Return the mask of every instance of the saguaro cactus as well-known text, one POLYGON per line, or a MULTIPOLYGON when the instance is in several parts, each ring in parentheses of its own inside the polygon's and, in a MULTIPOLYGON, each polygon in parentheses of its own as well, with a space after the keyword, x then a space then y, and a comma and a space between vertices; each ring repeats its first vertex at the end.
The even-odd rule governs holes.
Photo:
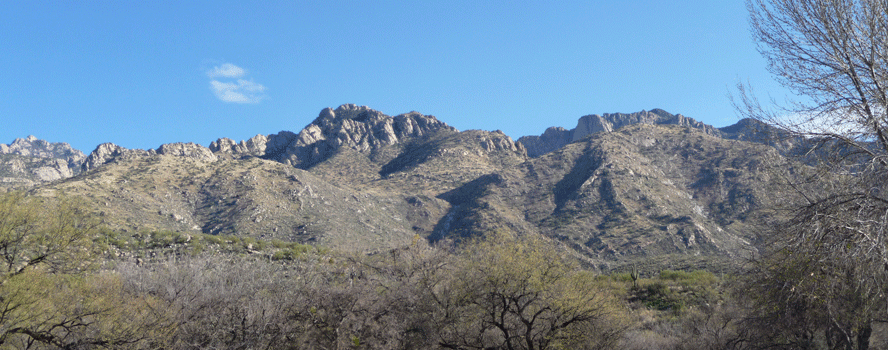
POLYGON ((637 280, 639 276, 638 270, 636 266, 637 265, 633 265, 632 270, 630 273, 630 276, 633 282, 633 289, 637 289, 637 280))

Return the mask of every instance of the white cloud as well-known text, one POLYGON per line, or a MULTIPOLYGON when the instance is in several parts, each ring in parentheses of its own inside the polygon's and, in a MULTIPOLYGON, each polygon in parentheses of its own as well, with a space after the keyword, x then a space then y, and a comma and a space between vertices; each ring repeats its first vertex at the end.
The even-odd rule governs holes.
POLYGON ((246 71, 242 68, 230 63, 226 63, 215 67, 206 73, 211 78, 218 78, 222 77, 227 78, 239 78, 245 75, 246 71))
POLYGON ((264 92, 266 87, 255 82, 242 79, 239 79, 235 82, 222 82, 214 79, 210 83, 211 89, 217 97, 223 102, 240 103, 257 103, 265 98, 264 92))
POLYGON ((251 80, 234 78, 243 78, 246 74, 246 70, 231 63, 224 63, 207 71, 207 76, 211 78, 210 84, 210 88, 217 98, 224 102, 233 103, 258 103, 266 97, 265 93, 266 87, 251 80))

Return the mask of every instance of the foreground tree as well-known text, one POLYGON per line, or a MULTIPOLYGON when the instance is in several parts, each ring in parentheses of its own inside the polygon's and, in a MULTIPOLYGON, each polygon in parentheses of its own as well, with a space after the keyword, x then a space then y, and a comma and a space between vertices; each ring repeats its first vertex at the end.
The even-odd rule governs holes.
POLYGON ((119 278, 112 275, 94 273, 95 251, 93 242, 99 223, 77 202, 61 198, 30 197, 18 192, 0 195, 0 305, 0 347, 25 348, 56 348, 71 349, 97 347, 109 348, 149 346, 142 341, 151 337, 158 320, 152 312, 153 299, 132 295, 125 291, 119 278))
POLYGON ((443 312, 440 320, 440 344, 444 349, 608 349, 614 347, 625 327, 611 295, 596 283, 591 273, 581 270, 564 258, 554 245, 539 238, 514 237, 506 233, 493 233, 486 239, 468 247, 458 269, 464 275, 447 294, 436 298, 442 301, 443 312))
POLYGON ((804 161, 816 167, 810 174, 785 176, 785 191, 781 193, 785 220, 774 224, 773 240, 753 284, 761 291, 759 320, 768 344, 792 348, 868 349, 874 322, 886 322, 886 293, 888 284, 888 163, 888 2, 875 0, 747 0, 752 32, 771 71, 781 83, 804 98, 777 109, 765 110, 745 87, 740 86, 740 112, 780 128, 782 136, 804 145, 804 161))

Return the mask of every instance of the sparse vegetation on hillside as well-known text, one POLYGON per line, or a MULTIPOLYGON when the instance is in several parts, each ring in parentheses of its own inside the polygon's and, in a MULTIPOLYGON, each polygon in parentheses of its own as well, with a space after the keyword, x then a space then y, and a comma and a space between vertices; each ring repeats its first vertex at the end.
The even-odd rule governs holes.
POLYGON ((534 349, 750 349, 767 344, 767 333, 750 322, 748 305, 754 302, 738 278, 704 271, 661 270, 650 264, 623 273, 599 274, 583 268, 572 255, 537 236, 518 236, 502 231, 455 246, 429 247, 419 235, 404 247, 372 254, 348 253, 277 240, 166 231, 118 232, 99 227, 84 207, 61 198, 26 197, 16 192, 2 198, 0 225, 5 237, 31 237, 6 246, 38 254, 14 264, 0 288, 0 299, 7 311, 0 321, 3 345, 13 348, 199 349, 358 348, 374 349, 495 348, 534 349), (49 249, 55 242, 68 242, 64 249, 49 249))

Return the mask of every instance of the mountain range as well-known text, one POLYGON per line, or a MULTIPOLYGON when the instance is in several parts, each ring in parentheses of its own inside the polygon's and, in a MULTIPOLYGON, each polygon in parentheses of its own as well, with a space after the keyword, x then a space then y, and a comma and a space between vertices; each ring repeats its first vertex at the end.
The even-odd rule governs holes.
POLYGON ((151 150, 129 149, 105 142, 87 155, 63 143, 50 143, 31 136, 0 147, 0 186, 10 189, 25 189, 41 196, 62 193, 83 199, 101 216, 109 228, 123 232, 162 230, 238 235, 309 243, 347 251, 378 252, 411 242, 417 235, 432 243, 443 240, 462 241, 502 229, 525 235, 543 235, 589 265, 606 271, 636 264, 684 268, 729 266, 757 251, 759 210, 773 205, 773 166, 794 144, 790 141, 774 142, 772 128, 749 119, 725 128, 716 128, 684 116, 660 110, 582 116, 573 130, 553 126, 538 136, 523 136, 516 141, 499 131, 457 130, 433 116, 412 112, 391 117, 365 106, 348 105, 323 109, 317 118, 298 133, 283 131, 238 142, 221 137, 206 147, 193 143, 165 144, 151 150))

